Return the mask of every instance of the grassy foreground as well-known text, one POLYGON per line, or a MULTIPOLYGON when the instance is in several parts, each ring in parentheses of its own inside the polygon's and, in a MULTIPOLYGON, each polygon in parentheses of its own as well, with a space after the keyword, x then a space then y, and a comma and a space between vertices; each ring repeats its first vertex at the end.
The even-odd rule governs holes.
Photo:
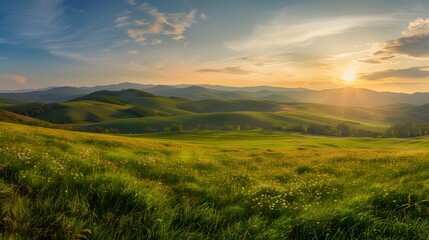
POLYGON ((144 136, 125 137, 71 132, 12 124, 0 123, 0 236, 7 239, 353 239, 429 239, 429 159, 428 139, 388 139, 333 138, 258 132, 229 133, 221 132, 203 132, 179 133, 175 135, 155 134, 144 136))

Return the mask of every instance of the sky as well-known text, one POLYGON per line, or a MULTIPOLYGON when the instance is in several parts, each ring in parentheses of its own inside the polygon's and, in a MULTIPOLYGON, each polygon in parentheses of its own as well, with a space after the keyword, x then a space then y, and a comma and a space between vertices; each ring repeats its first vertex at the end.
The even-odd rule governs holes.
POLYGON ((149 1, 129 0, 0 0, 0 90, 44 88, 50 86, 92 86, 127 82, 168 85, 183 84, 206 84, 236 86, 253 86, 264 85, 318 89, 336 88, 349 86, 367 88, 380 91, 413 92, 429 91, 429 1, 425 0, 280 0, 155 0, 149 1))

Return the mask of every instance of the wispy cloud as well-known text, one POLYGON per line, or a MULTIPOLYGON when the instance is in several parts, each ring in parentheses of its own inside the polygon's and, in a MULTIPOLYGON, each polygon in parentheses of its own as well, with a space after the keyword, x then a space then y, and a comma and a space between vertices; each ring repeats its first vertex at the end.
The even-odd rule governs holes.
POLYGON ((121 27, 129 25, 131 23, 127 20, 129 19, 129 15, 125 15, 123 16, 117 17, 115 21, 116 27, 121 27))
MULTIPOLYGON (((0 43, 14 44, 28 48, 35 48, 44 49, 53 55, 75 60, 88 60, 88 58, 79 53, 84 47, 96 45, 95 41, 86 41, 80 28, 76 29, 71 27, 71 23, 67 17, 70 13, 66 13, 66 7, 65 0, 40 0, 38 1, 9 1, 2 10, 2 18, 0 18, 0 27, 3 33, 8 35, 8 39, 0 39, 0 43)), ((72 14, 82 14, 76 11, 72 14)))
POLYGON ((140 51, 136 50, 129 50, 124 53, 127 55, 136 55, 140 54, 140 51))
POLYGON ((392 78, 411 79, 418 79, 425 78, 429 77, 429 71, 426 69, 429 69, 429 66, 418 66, 420 67, 416 67, 401 69, 390 69, 371 73, 361 74, 360 77, 364 79, 373 81, 376 80, 392 78))
MULTIPOLYGON (((154 45, 162 43, 161 37, 167 37, 173 40, 182 40, 186 38, 185 35, 186 30, 198 21, 197 11, 193 9, 188 13, 167 13, 159 11, 156 7, 151 7, 146 3, 136 7, 129 11, 134 11, 133 18, 131 18, 129 13, 119 17, 115 20, 116 27, 126 27, 127 35, 134 41, 143 45, 149 42, 154 45), (141 12, 148 17, 142 18, 135 17, 142 15, 141 12), (141 14, 136 14, 135 11, 139 12, 141 14)), ((137 5, 136 1, 127 1, 132 7, 137 5)), ((204 14, 200 14, 199 19, 202 19, 206 17, 204 14)))
POLYGON ((4 17, 0 20, 3 27, 7 29, 11 36, 11 38, 18 38, 19 41, 35 43, 40 42, 45 39, 56 37, 63 32, 66 27, 65 19, 63 17, 64 11, 63 0, 42 0, 38 1, 28 1, 22 2, 18 1, 10 2, 5 7, 3 11, 5 12, 4 17))
POLYGON ((380 60, 372 59, 363 59, 359 60, 359 62, 371 64, 380 64, 381 62, 380 60))
POLYGON ((213 69, 202 69, 196 70, 196 72, 207 73, 218 73, 235 74, 249 74, 252 72, 245 70, 244 70, 239 67, 225 67, 227 68, 213 69))
POLYGON ((358 16, 354 17, 328 18, 314 19, 308 22, 299 23, 292 25, 287 23, 287 21, 281 18, 277 18, 268 24, 256 26, 250 36, 246 38, 227 42, 225 44, 227 48, 237 51, 265 50, 295 44, 302 44, 319 37, 343 33, 351 30, 354 28, 363 27, 392 20, 390 17, 384 16, 358 16))
POLYGON ((136 0, 127 0, 128 4, 132 6, 136 6, 136 0))
POLYGON ((26 77, 21 75, 13 74, 6 74, 0 73, 0 79, 1 81, 10 82, 10 81, 16 83, 20 85, 23 85, 27 83, 28 82, 26 77))
POLYGON ((61 49, 52 48, 47 50, 52 54, 54 55, 63 57, 74 60, 79 61, 86 61, 88 62, 94 59, 91 58, 83 55, 82 54, 61 49))

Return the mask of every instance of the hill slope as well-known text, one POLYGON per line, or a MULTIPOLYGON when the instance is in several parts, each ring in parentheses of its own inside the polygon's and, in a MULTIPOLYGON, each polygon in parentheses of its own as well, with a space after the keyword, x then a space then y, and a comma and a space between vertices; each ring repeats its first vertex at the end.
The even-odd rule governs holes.
POLYGON ((12 100, 4 98, 0 98, 0 107, 4 107, 18 104, 21 102, 13 100, 12 100))

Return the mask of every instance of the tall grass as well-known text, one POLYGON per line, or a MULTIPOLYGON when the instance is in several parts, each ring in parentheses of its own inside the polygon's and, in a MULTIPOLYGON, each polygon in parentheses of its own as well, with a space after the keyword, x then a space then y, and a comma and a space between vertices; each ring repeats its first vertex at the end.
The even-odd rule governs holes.
POLYGON ((371 147, 361 143, 354 146, 328 145, 335 141, 350 141, 317 137, 311 138, 292 137, 294 143, 267 135, 271 142, 255 148, 248 132, 243 142, 237 143, 231 138, 228 146, 218 139, 200 143, 193 143, 160 139, 145 139, 80 133, 0 123, 0 230, 3 238, 10 239, 386 239, 429 239, 429 151, 416 149, 404 140, 398 140, 396 150, 385 147, 376 148, 377 144, 383 146, 383 139, 370 141, 371 147), (308 145, 310 140, 320 143, 320 147, 292 147, 308 145))

